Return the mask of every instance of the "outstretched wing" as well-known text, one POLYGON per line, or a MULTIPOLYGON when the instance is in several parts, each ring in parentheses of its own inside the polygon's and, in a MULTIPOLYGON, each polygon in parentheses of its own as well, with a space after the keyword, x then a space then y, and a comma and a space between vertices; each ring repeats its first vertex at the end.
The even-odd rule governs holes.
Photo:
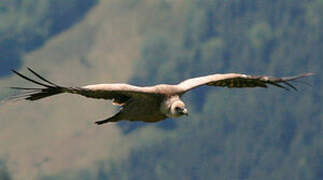
POLYGON ((106 99, 113 100, 114 103, 121 104, 125 103, 129 99, 135 97, 144 97, 151 96, 155 95, 153 87, 139 87, 126 84, 101 84, 91 85, 80 87, 66 87, 60 86, 44 78, 30 68, 27 69, 37 77, 44 82, 40 82, 30 78, 14 70, 13 71, 14 73, 24 79, 34 83, 42 87, 33 87, 29 88, 23 87, 12 87, 10 88, 24 91, 20 94, 11 98, 16 99, 24 99, 32 101, 63 93, 67 93, 78 94, 89 98, 106 99))
POLYGON ((244 88, 261 87, 266 88, 268 84, 282 88, 286 90, 292 89, 296 90, 296 88, 288 81, 292 81, 301 78, 313 75, 312 73, 307 73, 289 77, 278 77, 260 76, 256 76, 241 74, 231 73, 226 74, 216 74, 205 76, 189 79, 182 82, 178 84, 178 85, 183 92, 184 93, 190 90, 203 85, 216 86, 226 87, 231 88, 244 88))

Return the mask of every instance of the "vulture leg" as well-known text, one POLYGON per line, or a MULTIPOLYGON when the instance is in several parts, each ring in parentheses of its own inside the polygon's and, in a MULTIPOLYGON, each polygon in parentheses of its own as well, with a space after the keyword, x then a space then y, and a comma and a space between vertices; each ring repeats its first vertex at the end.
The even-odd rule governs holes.
POLYGON ((119 112, 113 116, 108 118, 104 120, 96 121, 95 124, 100 125, 110 122, 116 122, 122 119, 120 117, 120 112, 119 112))

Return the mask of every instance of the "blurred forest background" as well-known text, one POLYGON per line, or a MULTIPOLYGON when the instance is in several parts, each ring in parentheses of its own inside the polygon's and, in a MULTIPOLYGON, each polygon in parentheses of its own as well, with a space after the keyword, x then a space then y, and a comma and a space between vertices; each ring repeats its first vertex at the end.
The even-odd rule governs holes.
MULTIPOLYGON (((323 0, 279 0, 265 1, 243 0, 133 0, 111 1, 75 0, 66 1, 60 0, 0 0, 0 64, 1 88, 23 82, 11 76, 10 69, 19 69, 27 65, 40 70, 59 83, 89 83, 126 81, 135 85, 151 85, 159 83, 176 83, 187 78, 214 73, 236 72, 241 73, 278 76, 287 76, 307 72, 313 72, 317 75, 295 83, 298 88, 296 92, 289 92, 278 88, 262 89, 244 89, 200 88, 183 96, 191 114, 188 118, 170 119, 160 123, 152 124, 122 122, 108 127, 98 128, 83 136, 84 129, 94 128, 92 122, 74 127, 76 123, 81 124, 92 119, 88 116, 77 119, 60 109, 50 114, 54 98, 50 101, 40 102, 40 110, 54 119, 32 120, 40 117, 24 116, 20 121, 31 122, 33 127, 21 125, 5 110, 0 114, 0 131, 8 132, 13 131, 29 140, 27 134, 19 134, 20 130, 28 127, 30 136, 45 136, 51 132, 56 139, 55 133, 62 135, 55 145, 40 144, 40 140, 24 147, 21 157, 29 156, 26 152, 44 146, 60 149, 55 152, 48 153, 44 151, 42 159, 36 162, 34 157, 19 165, 19 159, 12 160, 15 152, 10 154, 13 149, 19 147, 13 144, 26 141, 14 139, 12 134, 0 133, 0 147, 7 147, 0 154, 0 179, 19 179, 31 172, 22 170, 33 166, 32 178, 45 180, 58 179, 256 179, 282 179, 316 180, 323 179, 323 90, 322 85, 323 51, 323 0), (55 158, 77 154, 76 160, 93 154, 91 147, 99 147, 100 156, 79 166, 74 164, 72 159, 64 158, 55 164, 55 158), (74 143, 75 148, 82 142, 87 149, 87 153, 76 153, 82 148, 60 150, 65 135, 72 139, 78 136, 79 142, 74 143), (58 130, 46 130, 48 122, 55 128, 55 117, 60 124, 58 130), (105 146, 95 145, 89 142, 94 140, 98 144, 108 141, 114 142, 105 146), (66 162, 71 161, 68 168, 61 169, 56 167, 66 162), (104 134, 112 130, 116 131, 115 138, 104 134), (60 69, 64 68, 58 76, 53 69, 60 69), (120 158, 115 158, 112 153, 120 152, 120 158), (114 151, 108 151, 104 148, 109 149, 113 145, 114 151), (99 130, 101 135, 94 136, 99 130), (75 132, 72 136, 67 131, 75 132), (15 120, 15 125, 9 125, 15 120)), ((87 100, 82 98, 79 109, 78 114, 84 114, 87 100)), ((10 95, 10 91, 1 89, 0 94, 1 100, 10 95)), ((19 111, 30 103, 23 106, 9 108, 11 113, 19 111)), ((101 111, 106 111, 106 104, 101 104, 101 111)), ((60 103, 65 103, 64 99, 59 99, 60 103)), ((37 158, 41 155, 32 155, 37 158)))

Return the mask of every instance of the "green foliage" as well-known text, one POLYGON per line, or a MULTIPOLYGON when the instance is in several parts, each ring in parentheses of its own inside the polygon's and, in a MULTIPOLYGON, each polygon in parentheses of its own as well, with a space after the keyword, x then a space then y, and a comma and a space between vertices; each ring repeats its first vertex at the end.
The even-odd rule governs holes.
MULTIPOLYGON (((318 73, 315 77, 306 79, 314 87, 301 86, 300 92, 285 92, 279 89, 272 88, 268 90, 260 89, 234 90, 204 88, 198 89, 184 97, 193 115, 187 121, 173 120, 176 124, 177 138, 166 139, 163 143, 137 150, 125 161, 120 165, 113 165, 113 169, 105 174, 112 179, 125 176, 130 179, 191 179, 321 179, 323 166, 322 129, 322 75, 321 70, 323 57, 321 52, 323 35, 320 31, 322 15, 318 10, 322 1, 265 1, 187 1, 181 10, 180 16, 174 17, 173 21, 184 20, 174 28, 163 27, 162 31, 165 35, 155 34, 145 26, 146 31, 150 34, 142 47, 142 59, 137 67, 139 73, 134 78, 133 83, 142 82, 146 84, 160 82, 176 83, 183 79, 199 75, 221 72, 239 72, 253 74, 266 74, 279 76, 296 74, 309 71, 318 73), (181 36, 177 36, 176 30, 180 31, 181 36)), ((165 123, 155 125, 165 127, 165 123)))
POLYGON ((97 0, 87 0, 83 1, 75 0, 71 0, 67 1, 63 0, 11 0, 9 1, 1 1, 0 6, 0 59, 1 63, 0 70, 0 76, 7 75, 10 70, 20 65, 20 58, 23 53, 33 50, 41 46, 46 40, 62 31, 81 19, 84 15, 92 6, 96 4, 97 0))
MULTIPOLYGON (((43 177, 43 179, 242 179, 323 179, 323 152, 322 73, 323 62, 322 45, 323 41, 322 26, 322 0, 276 0, 270 1, 238 0, 187 0, 179 5, 170 1, 161 0, 154 2, 154 7, 147 9, 148 14, 139 26, 144 38, 141 49, 141 57, 138 61, 136 72, 132 84, 147 85, 161 83, 176 83, 187 78, 214 73, 238 72, 252 74, 265 74, 279 76, 291 75, 308 71, 317 73, 315 77, 304 80, 314 87, 301 84, 299 92, 286 92, 278 88, 264 89, 240 89, 198 88, 184 97, 191 112, 188 119, 169 120, 155 125, 176 132, 176 136, 166 139, 160 143, 136 149, 127 159, 121 162, 100 162, 96 167, 97 171, 80 170, 71 174, 66 172, 54 176, 43 177), (169 123, 176 123, 171 127, 169 123)), ((0 13, 4 15, 0 17, 0 33, 8 33, 4 37, 14 37, 9 40, 1 39, 0 44, 12 47, 11 54, 18 54, 26 48, 18 48, 29 42, 22 34, 29 32, 34 37, 40 37, 41 42, 59 29, 57 24, 59 19, 47 12, 57 11, 61 19, 68 12, 73 13, 73 1, 30 1, 14 0, 8 7, 0 6, 0 13)), ((149 2, 137 0, 122 1, 124 8, 137 8, 140 4, 149 2)), ((128 122, 128 134, 139 129, 128 122)))
POLYGON ((249 34, 252 45, 256 48, 263 49, 266 44, 265 44, 268 40, 272 39, 272 31, 270 26, 266 23, 258 23, 260 24, 255 24, 251 29, 249 34))
POLYGON ((11 178, 10 174, 6 166, 4 161, 2 160, 0 160, 0 179, 3 180, 10 180, 11 178))

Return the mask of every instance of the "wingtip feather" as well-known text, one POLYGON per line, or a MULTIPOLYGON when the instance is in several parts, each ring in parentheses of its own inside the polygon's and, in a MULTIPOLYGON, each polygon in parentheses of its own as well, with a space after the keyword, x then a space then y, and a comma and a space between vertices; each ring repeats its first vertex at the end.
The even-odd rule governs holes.
POLYGON ((56 84, 46 79, 39 74, 35 72, 35 71, 28 67, 27 68, 28 70, 37 77, 42 80, 48 83, 57 87, 61 87, 56 84))

